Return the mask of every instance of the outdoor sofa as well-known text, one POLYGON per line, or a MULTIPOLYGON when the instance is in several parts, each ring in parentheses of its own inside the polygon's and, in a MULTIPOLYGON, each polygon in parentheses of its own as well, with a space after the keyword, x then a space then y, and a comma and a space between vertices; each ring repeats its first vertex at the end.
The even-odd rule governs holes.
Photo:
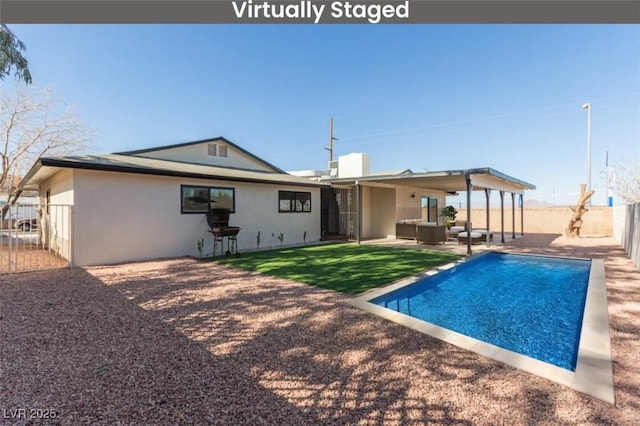
POLYGON ((404 220, 396 223, 396 239, 416 239, 417 231, 417 226, 418 220, 415 221, 411 220, 404 220))
POLYGON ((434 244, 446 242, 446 227, 438 225, 436 222, 429 222, 418 219, 405 219, 396 223, 396 238, 416 240, 419 243, 434 244))

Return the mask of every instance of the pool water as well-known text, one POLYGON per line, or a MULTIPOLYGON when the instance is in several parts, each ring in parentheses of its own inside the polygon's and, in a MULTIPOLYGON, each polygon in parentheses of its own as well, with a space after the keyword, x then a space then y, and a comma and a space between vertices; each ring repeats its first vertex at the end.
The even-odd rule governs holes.
POLYGON ((457 332, 465 335, 557 366, 571 371, 575 371, 591 261, 587 260, 508 254, 492 252, 483 255, 455 267, 374 299, 370 302, 457 332))

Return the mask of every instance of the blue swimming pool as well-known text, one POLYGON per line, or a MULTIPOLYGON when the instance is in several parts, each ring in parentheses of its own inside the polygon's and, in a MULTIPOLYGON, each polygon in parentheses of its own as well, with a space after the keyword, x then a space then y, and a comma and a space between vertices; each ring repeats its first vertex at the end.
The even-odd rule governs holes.
POLYGON ((589 260, 520 255, 493 252, 481 255, 453 268, 415 282, 407 286, 369 301, 375 304, 468 336, 557 366, 571 371, 575 370, 591 263, 589 260))

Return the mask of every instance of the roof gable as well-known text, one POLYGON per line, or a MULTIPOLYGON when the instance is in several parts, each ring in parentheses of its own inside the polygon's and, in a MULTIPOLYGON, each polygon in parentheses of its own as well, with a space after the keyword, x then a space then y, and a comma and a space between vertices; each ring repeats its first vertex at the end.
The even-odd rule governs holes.
POLYGON ((215 138, 138 150, 114 153, 120 155, 132 156, 194 164, 241 169, 284 174, 284 171, 247 151, 223 137, 215 138))

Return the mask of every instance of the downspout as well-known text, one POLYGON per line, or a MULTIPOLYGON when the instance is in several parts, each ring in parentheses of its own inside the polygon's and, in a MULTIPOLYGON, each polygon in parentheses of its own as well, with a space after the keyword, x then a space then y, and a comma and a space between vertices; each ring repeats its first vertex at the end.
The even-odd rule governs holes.
POLYGON ((470 176, 469 174, 465 174, 465 178, 467 194, 467 255, 472 255, 471 242, 471 233, 472 229, 471 218, 471 196, 472 186, 470 176))

